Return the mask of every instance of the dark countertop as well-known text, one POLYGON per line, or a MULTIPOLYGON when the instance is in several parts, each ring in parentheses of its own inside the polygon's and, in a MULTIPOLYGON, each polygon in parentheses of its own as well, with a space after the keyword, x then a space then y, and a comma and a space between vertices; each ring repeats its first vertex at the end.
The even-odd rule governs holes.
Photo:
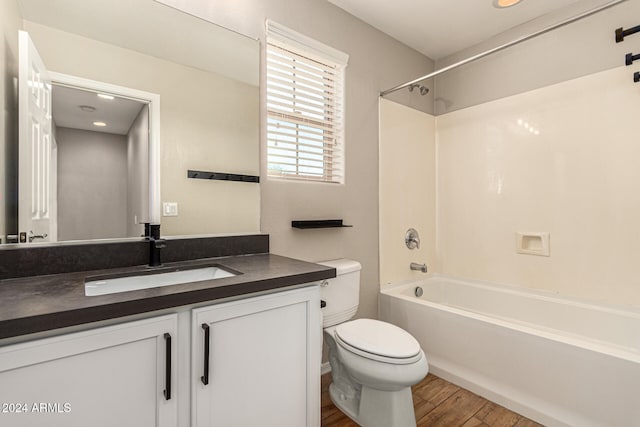
POLYGON ((241 296, 284 288, 335 277, 335 269, 311 263, 271 254, 248 255, 203 259, 173 263, 165 263, 164 267, 176 267, 198 265, 218 265, 243 273, 233 277, 98 296, 85 296, 84 286, 85 278, 98 275, 124 275, 149 270, 146 266, 127 267, 107 270, 99 270, 0 280, 0 339, 13 337, 94 322, 221 299, 241 296))

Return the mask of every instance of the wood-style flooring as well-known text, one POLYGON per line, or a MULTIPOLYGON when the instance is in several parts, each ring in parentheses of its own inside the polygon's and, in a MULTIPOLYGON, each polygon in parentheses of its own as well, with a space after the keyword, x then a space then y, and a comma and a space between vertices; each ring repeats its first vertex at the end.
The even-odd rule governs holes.
MULTIPOLYGON (((438 426, 447 427, 542 427, 541 425, 507 409, 433 375, 429 374, 424 380, 412 387, 415 414, 418 427, 434 427, 438 426)), ((358 427, 355 423, 334 406, 330 399, 328 389, 331 382, 331 373, 322 376, 322 382, 321 423, 322 427, 358 427)))

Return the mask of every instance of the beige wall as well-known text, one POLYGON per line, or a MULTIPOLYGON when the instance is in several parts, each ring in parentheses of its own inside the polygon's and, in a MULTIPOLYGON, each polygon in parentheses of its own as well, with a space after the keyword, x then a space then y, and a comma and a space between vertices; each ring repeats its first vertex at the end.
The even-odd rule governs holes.
POLYGON ((640 305, 637 265, 640 258, 640 220, 639 166, 640 146, 637 142, 640 99, 637 86, 631 81, 629 68, 624 66, 440 116, 436 119, 438 152, 438 182, 439 254, 443 273, 548 290, 564 295, 614 303, 640 305), (519 231, 550 232, 550 257, 516 254, 515 233, 519 231))
POLYGON ((18 32, 22 24, 18 5, 16 0, 2 0, 0 4, 0 33, 2 37, 0 43, 0 167, 3 171, 0 175, 0 206, 3 210, 0 214, 0 239, 5 243, 7 233, 17 233, 17 148, 18 126, 17 99, 17 88, 16 83, 18 71, 18 32))
MULTIPOLYGON (((265 19, 270 19, 350 55, 346 73, 346 177, 344 185, 289 182, 267 178, 262 167, 261 186, 261 230, 270 234, 271 251, 278 254, 314 261, 344 257, 358 260, 362 264, 360 308, 358 313, 360 317, 377 317, 377 301, 379 286, 378 239, 378 92, 433 70, 433 61, 352 16, 324 0, 237 0, 233 2, 183 1, 184 6, 236 31, 264 40, 265 19), (303 230, 291 229, 291 219, 328 219, 343 218, 346 224, 352 224, 354 228, 303 230)), ((425 111, 431 112, 433 98, 404 90, 390 98, 425 111)))
POLYGON ((57 151, 57 183, 58 187, 57 210, 58 240, 76 240, 127 237, 127 136, 58 127, 56 131, 57 151))
POLYGON ((253 184, 187 179, 187 169, 257 175, 259 171, 258 123, 259 99, 257 87, 97 41, 25 21, 25 27, 29 32, 47 67, 53 71, 160 94, 161 98, 161 201, 179 203, 179 217, 162 217, 162 234, 169 235, 259 231, 260 199, 260 186, 253 184))
POLYGON ((438 272, 436 248, 436 180, 435 117, 385 99, 380 99, 380 153, 380 281, 382 288, 387 284, 422 277, 424 273, 410 270, 409 266, 411 262, 426 263, 430 272, 438 272), (420 248, 408 249, 403 238, 408 228, 414 228, 420 233, 421 243, 420 248))
MULTIPOLYGON (((350 55, 346 76, 346 121, 345 125, 346 161, 345 185, 316 184, 282 181, 263 177, 262 192, 262 231, 271 234, 271 252, 314 261, 344 257, 358 260, 362 265, 359 317, 377 317, 377 302, 380 283, 378 245, 379 209, 378 166, 378 104, 380 91, 432 70, 432 61, 325 1, 313 0, 290 2, 252 0, 242 3, 254 8, 255 27, 262 31, 264 18, 272 19, 342 51, 350 55), (297 219, 317 219, 340 218, 354 227, 342 229, 298 230, 290 228, 290 221, 297 219)), ((392 98, 431 112, 430 97, 404 91, 392 98)))
MULTIPOLYGON (((640 1, 631 0, 535 38, 444 74, 436 78, 435 115, 442 114, 497 99, 613 68, 624 64, 625 53, 640 51, 640 39, 638 35, 627 37, 623 43, 615 43, 614 30, 619 27, 629 28, 637 25, 640 14, 640 1)), ((437 68, 440 68, 565 19, 604 2, 600 0, 583 0, 575 4, 561 15, 547 15, 463 51, 437 61, 437 68)), ((635 70, 629 69, 629 79, 635 70)))

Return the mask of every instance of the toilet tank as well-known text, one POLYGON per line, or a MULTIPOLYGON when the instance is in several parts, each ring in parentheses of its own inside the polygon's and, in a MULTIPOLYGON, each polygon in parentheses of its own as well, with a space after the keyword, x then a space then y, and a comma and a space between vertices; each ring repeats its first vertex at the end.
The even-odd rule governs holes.
POLYGON ((322 308, 323 320, 323 328, 336 325, 352 318, 358 309, 359 301, 360 271, 362 266, 356 261, 345 259, 329 260, 317 263, 319 264, 335 268, 338 277, 321 282, 320 293, 321 300, 327 304, 322 308))

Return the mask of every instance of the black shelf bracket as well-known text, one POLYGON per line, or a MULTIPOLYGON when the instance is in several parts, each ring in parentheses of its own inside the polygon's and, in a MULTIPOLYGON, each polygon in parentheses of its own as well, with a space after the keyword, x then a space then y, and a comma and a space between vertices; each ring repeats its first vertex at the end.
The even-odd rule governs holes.
POLYGON ((634 34, 638 32, 640 32, 640 25, 624 30, 622 27, 615 30, 615 39, 616 43, 619 43, 623 41, 625 37, 634 34))
POLYGON ((292 228, 302 229, 325 228, 337 228, 352 227, 352 225, 344 225, 342 219, 334 219, 332 220, 293 220, 291 224, 292 228))
POLYGON ((635 72, 633 76, 633 79, 634 83, 638 83, 640 80, 640 72, 635 72))

